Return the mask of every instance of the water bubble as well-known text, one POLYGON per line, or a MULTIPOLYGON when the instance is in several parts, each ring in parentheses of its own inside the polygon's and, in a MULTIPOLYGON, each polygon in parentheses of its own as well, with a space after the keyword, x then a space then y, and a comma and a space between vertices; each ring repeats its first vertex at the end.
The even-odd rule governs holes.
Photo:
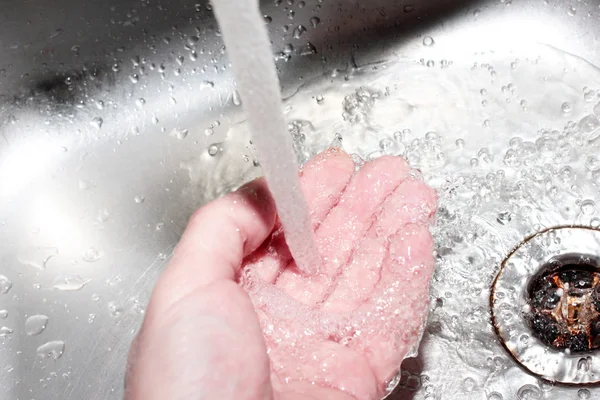
POLYGON ((597 132, 600 127, 600 121, 595 114, 589 114, 581 119, 578 124, 578 129, 581 133, 585 134, 589 134, 588 140, 593 140, 599 136, 600 132, 597 132))
POLYGON ((138 195, 134 197, 134 199, 135 203, 140 204, 144 202, 145 201, 145 197, 142 195, 138 195))
POLYGON ((45 329, 49 320, 49 318, 45 315, 34 315, 27 318, 25 322, 25 330, 27 335, 32 336, 41 334, 45 329))
POLYGON ((65 349, 65 342, 58 340, 54 341, 50 341, 42 345, 37 348, 37 355, 43 359, 50 357, 57 361, 63 354, 65 349))
POLYGON ((82 289, 85 285, 91 281, 90 279, 85 279, 78 275, 63 275, 65 276, 60 276, 55 279, 53 284, 53 288, 62 291, 77 291, 82 289))
POLYGON ((8 310, 4 309, 2 310, 0 310, 0 319, 6 319, 8 316, 8 310))
POLYGON ((91 247, 82 252, 82 253, 81 257, 83 261, 91 263, 98 261, 101 257, 101 253, 95 247, 91 247))
POLYGON ((591 394, 589 390, 587 389, 579 389, 577 394, 579 398, 579 399, 586 400, 591 398, 591 394))
POLYGON ((118 317, 122 314, 123 310, 115 301, 112 301, 107 304, 110 314, 114 317, 118 317))
POLYGON ((587 89, 585 90, 584 91, 584 99, 586 102, 590 102, 594 101, 597 97, 597 93, 595 90, 587 89))
POLYGON ((463 388, 466 392, 470 392, 474 391, 477 385, 474 379, 469 377, 465 379, 464 379, 462 384, 463 388))
POLYGON ((547 393, 553 390, 555 386, 555 383, 551 381, 543 379, 539 379, 541 380, 538 380, 538 384, 542 391, 547 393))
POLYGON ((503 400, 503 396, 499 393, 497 392, 493 392, 488 395, 487 400, 503 400))
POLYGON ((561 108, 562 112, 566 114, 571 112, 572 111, 572 107, 570 103, 566 102, 564 102, 561 106, 561 108))
POLYGON ((97 129, 99 129, 102 127, 103 123, 103 119, 99 117, 95 117, 91 120, 90 124, 97 129))
POLYGON ((600 227, 600 218, 596 217, 595 217, 590 220, 590 226, 594 228, 596 228, 600 227))
POLYGON ((0 294, 5 294, 9 292, 13 285, 12 281, 7 277, 4 275, 0 275, 0 294))
POLYGON ((220 151, 220 146, 217 144, 212 144, 208 146, 207 151, 210 156, 216 156, 220 151))
POLYGON ((580 209, 581 207, 581 212, 585 215, 590 215, 594 213, 595 209, 595 202, 592 200, 587 200, 581 201, 580 209))
POLYGON ((569 166, 564 166, 564 167, 560 169, 558 173, 560 178, 564 183, 568 183, 572 182, 575 178, 575 173, 571 167, 569 166))
POLYGON ((600 169, 600 158, 594 155, 591 155, 586 158, 585 162, 585 166, 588 170, 593 171, 600 169))
POLYGON ((426 46, 431 46, 435 44, 435 42, 431 36, 425 36, 423 39, 423 45, 426 46))
POLYGON ((314 16, 315 17, 311 17, 309 21, 313 27, 314 28, 316 28, 319 23, 320 23, 320 19, 318 17, 314 16))
POLYGON ((517 400, 538 400, 542 399, 542 394, 541 390, 536 386, 531 384, 527 384, 520 387, 517 392, 517 400))

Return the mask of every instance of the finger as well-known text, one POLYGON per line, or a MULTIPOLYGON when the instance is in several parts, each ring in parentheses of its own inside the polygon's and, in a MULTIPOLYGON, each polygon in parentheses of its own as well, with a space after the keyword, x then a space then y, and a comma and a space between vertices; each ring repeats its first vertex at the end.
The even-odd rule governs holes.
POLYGON ((315 236, 318 247, 324 260, 320 276, 313 276, 309 281, 292 269, 288 269, 282 272, 277 281, 278 286, 285 289, 291 296, 308 305, 313 305, 323 300, 333 280, 343 266, 348 264, 351 255, 357 244, 372 224, 373 219, 385 200, 409 175, 410 170, 405 160, 399 157, 382 157, 367 164, 353 176, 334 209, 329 213, 317 230, 315 236))
POLYGON ((326 310, 339 312, 353 310, 371 296, 375 286, 381 279, 381 268, 388 251, 390 235, 395 235, 406 223, 417 224, 426 224, 435 212, 436 206, 436 193, 421 180, 408 179, 400 184, 392 195, 388 197, 384 203, 375 223, 370 227, 366 235, 357 248, 348 267, 343 269, 341 275, 329 297, 325 300, 323 306, 326 310))
POLYGON ((153 292, 152 301, 162 308, 167 308, 183 297, 217 281, 224 280, 234 280, 238 274, 243 258, 260 246, 271 232, 275 222, 276 212, 274 203, 264 179, 260 178, 223 197, 204 206, 194 213, 175 251, 170 263, 159 279, 153 292))
MULTIPOLYGON (((300 174, 301 188, 309 207, 313 228, 316 229, 332 208, 336 204, 354 172, 354 164, 348 154, 337 148, 331 148, 317 155, 306 164, 300 174)), ((260 264, 255 268, 260 278, 267 282, 273 283, 280 272, 281 268, 286 266, 292 259, 291 255, 287 249, 283 232, 279 231, 274 234, 260 251, 247 261, 248 267, 260 260, 260 264)))
POLYGON ((358 340, 351 344, 354 349, 365 354, 378 380, 383 381, 389 378, 396 370, 407 353, 417 340, 429 301, 429 283, 433 269, 433 241, 427 225, 408 224, 402 227, 401 231, 391 238, 389 256, 384 260, 381 279, 377 284, 374 292, 359 310, 373 310, 379 304, 380 315, 373 315, 372 331, 365 335, 370 341, 358 340), (385 329, 378 325, 382 320, 386 321, 385 329), (389 288, 394 288, 393 294, 389 293, 389 288))

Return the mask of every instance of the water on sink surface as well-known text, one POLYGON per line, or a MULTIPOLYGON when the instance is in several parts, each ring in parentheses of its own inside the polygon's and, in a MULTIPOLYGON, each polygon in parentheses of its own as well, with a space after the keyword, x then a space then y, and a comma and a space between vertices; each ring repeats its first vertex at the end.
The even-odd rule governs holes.
MULTIPOLYGON (((579 390, 549 384, 525 373, 514 363, 498 342, 489 321, 489 288, 503 258, 526 236, 547 227, 567 224, 600 225, 596 202, 600 180, 600 159, 598 153, 600 126, 597 114, 600 110, 600 71, 585 61, 550 47, 539 46, 522 53, 482 53, 470 59, 450 60, 398 60, 333 72, 306 84, 285 102, 289 131, 294 139, 299 162, 303 162, 330 145, 336 145, 353 154, 358 162, 388 154, 402 155, 421 171, 426 181, 439 190, 440 207, 434 232, 437 244, 437 265, 431 288, 432 306, 419 360, 405 362, 406 370, 400 377, 399 398, 444 399, 451 393, 464 399, 539 398, 560 399, 579 390), (460 372, 461 380, 447 374, 449 367, 460 372)), ((252 168, 252 151, 245 123, 231 128, 223 148, 247 149, 248 168, 252 168)), ((224 163, 237 154, 224 151, 217 162, 224 163)), ((433 45, 434 39, 425 38, 424 45, 433 45)), ((589 388, 591 394, 599 389, 589 388)))

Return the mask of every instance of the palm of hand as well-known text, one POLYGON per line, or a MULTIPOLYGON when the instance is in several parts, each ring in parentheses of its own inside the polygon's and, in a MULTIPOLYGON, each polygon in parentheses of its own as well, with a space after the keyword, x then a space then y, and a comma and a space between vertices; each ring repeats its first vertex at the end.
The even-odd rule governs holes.
POLYGON ((323 261, 319 274, 305 277, 296 269, 276 220, 276 211, 264 180, 259 179, 234 192, 199 209, 192 217, 168 265, 155 286, 142 327, 130 348, 125 398, 129 400, 188 399, 253 400, 348 399, 373 400, 383 396, 385 383, 396 371, 401 361, 416 341, 428 302, 428 284, 433 268, 432 243, 428 223, 436 208, 435 193, 416 178, 402 158, 383 157, 365 165, 357 173, 348 154, 332 149, 319 155, 306 165, 301 175, 301 184, 311 211, 317 244, 323 261))
POLYGON ((306 166, 301 176, 301 183, 311 211, 316 241, 324 263, 316 276, 305 276, 296 268, 287 248, 281 229, 276 228, 270 238, 245 261, 240 280, 252 300, 260 321, 271 364, 271 382, 276 392, 309 395, 315 398, 330 398, 345 393, 359 399, 376 399, 384 394, 385 383, 393 376, 405 355, 416 341, 428 301, 428 285, 433 266, 432 243, 428 225, 436 207, 435 193, 421 181, 415 178, 405 161, 399 158, 385 157, 367 164, 355 173, 352 160, 343 152, 332 150, 319 155, 306 166))

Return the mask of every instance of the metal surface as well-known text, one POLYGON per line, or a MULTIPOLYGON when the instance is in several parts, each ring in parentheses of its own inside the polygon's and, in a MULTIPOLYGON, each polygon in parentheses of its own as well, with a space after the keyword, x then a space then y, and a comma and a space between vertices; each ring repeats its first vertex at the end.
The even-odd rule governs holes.
MULTIPOLYGON (((222 41, 208 3, 169 1, 30 0, 21 2, 0 1, 0 251, 0 305, 0 351, 0 399, 120 399, 126 354, 155 280, 183 230, 190 213, 204 203, 258 174, 244 129, 239 124, 243 119, 222 41), (38 321, 25 321, 36 314, 49 317, 41 334, 38 321)), ((363 66, 401 59, 418 64, 420 58, 470 64, 484 53, 520 51, 533 43, 543 43, 599 65, 600 2, 518 0, 492 1, 391 1, 276 0, 263 3, 262 8, 271 33, 284 94, 310 97, 315 86, 363 66), (428 45, 425 34, 435 39, 435 46, 428 45)), ((464 369, 453 369, 444 348, 431 345, 437 325, 428 326, 419 358, 406 360, 396 399, 442 399, 471 398, 455 389, 464 386, 473 398, 484 398, 493 391, 525 397, 529 388, 505 379, 503 387, 474 391, 464 369)), ((476 137, 481 146, 507 141, 514 133, 507 129, 489 135, 465 126, 466 135, 476 137)), ((487 346, 470 350, 488 354, 487 346)), ((494 354, 505 357, 498 345, 494 354)), ((409 79, 419 84, 419 74, 409 79)))

